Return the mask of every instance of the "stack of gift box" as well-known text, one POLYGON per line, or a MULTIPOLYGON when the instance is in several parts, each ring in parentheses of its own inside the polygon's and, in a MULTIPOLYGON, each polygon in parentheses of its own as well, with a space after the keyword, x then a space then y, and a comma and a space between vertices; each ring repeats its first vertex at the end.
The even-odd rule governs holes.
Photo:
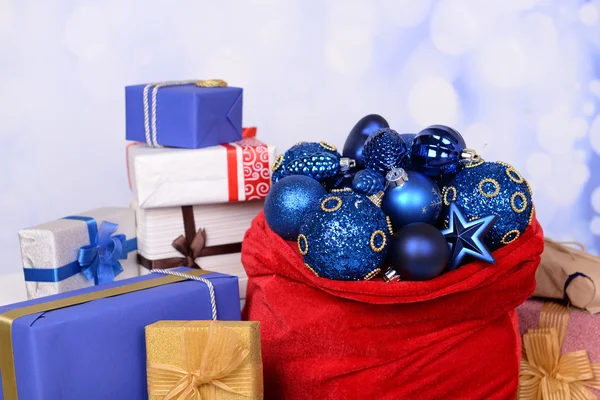
POLYGON ((29 301, 0 308, 0 400, 69 399, 262 398, 262 365, 258 322, 239 322, 247 280, 241 261, 241 241, 253 218, 259 213, 270 187, 270 168, 276 149, 257 140, 255 128, 242 128, 243 91, 218 80, 204 81, 179 81, 126 87, 126 127, 128 176, 133 195, 129 208, 111 207, 83 212, 19 231, 25 282, 29 301))

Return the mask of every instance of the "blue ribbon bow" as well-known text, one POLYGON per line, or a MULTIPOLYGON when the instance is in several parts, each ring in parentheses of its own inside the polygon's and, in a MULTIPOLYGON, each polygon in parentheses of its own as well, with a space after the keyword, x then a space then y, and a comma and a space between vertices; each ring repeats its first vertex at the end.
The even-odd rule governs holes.
POLYGON ((81 272, 89 281, 93 280, 96 285, 112 282, 116 276, 123 272, 123 268, 119 260, 127 259, 129 252, 137 249, 137 238, 127 240, 124 234, 113 235, 118 228, 118 224, 106 221, 102 223, 98 229, 97 223, 94 218, 78 216, 69 216, 64 219, 78 220, 86 222, 90 244, 79 248, 78 259, 56 269, 24 268, 25 281, 44 282, 59 282, 81 272))
POLYGON ((124 270, 118 259, 127 259, 126 244, 126 237, 122 234, 112 236, 116 231, 119 225, 109 222, 103 222, 100 227, 95 239, 95 244, 81 247, 78 256, 78 262, 81 267, 81 271, 88 281, 94 280, 96 285, 114 281, 115 277, 124 270))

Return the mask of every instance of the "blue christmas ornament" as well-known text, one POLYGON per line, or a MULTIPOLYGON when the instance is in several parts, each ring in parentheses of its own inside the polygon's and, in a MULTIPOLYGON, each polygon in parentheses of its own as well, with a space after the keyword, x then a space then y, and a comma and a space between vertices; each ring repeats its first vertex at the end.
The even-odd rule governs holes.
POLYGON ((321 198, 318 204, 319 210, 308 213, 304 218, 298 238, 298 245, 307 267, 319 277, 337 280, 366 280, 370 279, 379 273, 386 255, 390 232, 388 221, 382 211, 372 202, 364 196, 351 192, 338 192, 321 198))
POLYGON ((388 128, 383 128, 378 130, 369 136, 364 145, 363 156, 366 168, 378 171, 384 175, 393 168, 402 168, 409 151, 408 147, 397 132, 388 128))
POLYGON ((523 233, 532 220, 534 213, 534 206, 532 202, 532 192, 528 183, 514 167, 502 162, 487 162, 479 161, 466 164, 464 168, 452 178, 448 180, 442 190, 444 225, 448 226, 449 221, 447 217, 451 203, 455 202, 461 209, 468 220, 490 215, 496 215, 498 219, 483 240, 488 248, 493 251, 516 240, 523 233))
POLYGON ((293 159, 302 156, 310 155, 312 154, 326 152, 334 154, 339 155, 335 146, 323 141, 319 142, 300 142, 290 148, 285 152, 284 157, 288 159, 293 159))
POLYGON ((411 161, 413 169, 422 173, 434 179, 438 179, 456 174, 460 170, 462 157, 469 157, 474 156, 474 151, 465 152, 466 144, 461 135, 455 130, 446 126, 440 125, 433 125, 419 132, 413 140, 411 148, 411 161))
POLYGON ((363 194, 372 195, 384 190, 385 188, 385 180, 382 175, 378 172, 370 169, 365 169, 356 173, 353 181, 352 182, 352 186, 356 192, 363 194))
POLYGON ((407 146, 408 151, 407 152, 405 157, 402 163, 405 170, 415 170, 412 166, 411 157, 411 152, 410 152, 414 138, 416 137, 416 134, 400 134, 401 139, 402 139, 407 146))
POLYGON ((301 142, 286 151, 285 154, 278 156, 272 167, 272 180, 273 184, 277 182, 284 177, 294 175, 301 175, 308 176, 321 182, 325 182, 342 175, 351 168, 355 166, 354 160, 341 157, 334 146, 323 142, 316 143, 312 142, 301 142))
POLYGON ((383 197, 381 205, 382 210, 391 219, 394 231, 395 231, 409 224, 417 222, 422 222, 430 224, 435 224, 440 214, 442 206, 442 200, 439 188, 433 180, 422 174, 414 171, 405 171, 402 169, 393 169, 387 176, 388 186, 383 197))
POLYGON ((337 176, 324 182, 323 183, 325 188, 329 191, 340 189, 352 188, 352 184, 355 174, 356 173, 351 172, 347 172, 343 175, 337 176))
POLYGON ((420 281, 432 279, 442 274, 447 265, 450 255, 448 244, 440 231, 432 225, 424 223, 413 223, 404 227, 393 235, 388 252, 388 262, 393 266, 384 274, 384 280, 389 281, 403 280, 420 281))
POLYGON ((264 212, 267 223, 271 229, 285 240, 296 240, 298 236, 301 223, 303 218, 308 211, 318 206, 318 199, 327 193, 324 187, 317 181, 309 177, 298 175, 283 178, 272 187, 266 198, 264 206, 264 212))
POLYGON ((370 114, 358 121, 349 134, 344 145, 343 152, 343 156, 356 160, 356 167, 360 169, 364 168, 363 151, 364 143, 370 134, 381 128, 389 128, 389 124, 382 116, 375 114, 370 114))
POLYGON ((411 149, 413 140, 416 136, 416 134, 408 133, 404 133, 406 134, 400 134, 400 137, 405 144, 406 144, 408 149, 411 149))
POLYGON ((494 215, 468 220, 458 205, 453 201, 449 207, 449 216, 448 214, 449 227, 441 232, 450 246, 451 258, 450 262, 448 266, 448 270, 454 270, 464 263, 469 256, 489 263, 495 263, 495 259, 483 241, 485 236, 493 226, 498 217, 494 215))

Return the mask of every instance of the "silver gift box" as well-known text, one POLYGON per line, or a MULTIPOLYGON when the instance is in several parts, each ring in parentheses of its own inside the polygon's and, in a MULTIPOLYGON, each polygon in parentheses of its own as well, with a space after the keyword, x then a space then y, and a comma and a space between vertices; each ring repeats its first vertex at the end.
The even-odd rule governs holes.
MULTIPOLYGON (((77 260, 80 248, 91 244, 86 221, 67 219, 59 219, 47 223, 41 224, 31 228, 19 230, 19 235, 23 267, 27 269, 57 269, 77 260)), ((135 216, 134 211, 128 208, 108 207, 91 210, 73 215, 95 218, 98 229, 104 221, 115 223, 119 226, 113 235, 122 234, 129 240, 136 238, 135 216)), ((81 272, 62 280, 55 282, 25 282, 28 298, 31 299, 92 286, 95 281, 89 281, 81 272)), ((139 271, 137 263, 137 250, 128 252, 126 259, 118 260, 124 270, 114 278, 120 280, 139 276, 139 271)))

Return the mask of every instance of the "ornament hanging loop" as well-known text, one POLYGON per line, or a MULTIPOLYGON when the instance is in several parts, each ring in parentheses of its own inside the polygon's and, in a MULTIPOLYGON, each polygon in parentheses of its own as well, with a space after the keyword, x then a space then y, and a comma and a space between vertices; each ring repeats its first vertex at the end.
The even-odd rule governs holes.
POLYGON ((386 187, 394 187, 403 186, 405 182, 409 181, 408 175, 404 169, 400 168, 393 168, 386 174, 386 187))

